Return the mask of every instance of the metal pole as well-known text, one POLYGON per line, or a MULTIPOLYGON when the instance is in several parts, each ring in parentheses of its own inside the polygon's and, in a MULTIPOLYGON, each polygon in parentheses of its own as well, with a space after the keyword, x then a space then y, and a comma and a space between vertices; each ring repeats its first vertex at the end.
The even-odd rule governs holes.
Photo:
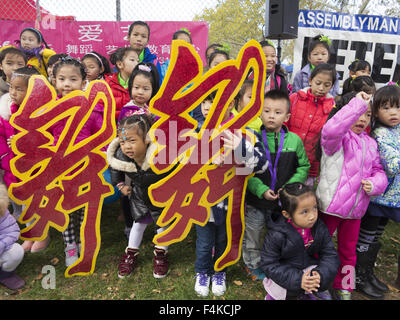
POLYGON ((281 65, 280 64, 281 60, 281 39, 278 39, 277 53, 277 57, 278 59, 277 64, 281 65))
POLYGON ((117 21, 121 21, 121 4, 120 0, 116 0, 116 19, 117 21))
POLYGON ((35 28, 39 30, 40 30, 41 13, 40 8, 40 1, 38 0, 36 0, 36 10, 37 14, 35 24, 35 28))

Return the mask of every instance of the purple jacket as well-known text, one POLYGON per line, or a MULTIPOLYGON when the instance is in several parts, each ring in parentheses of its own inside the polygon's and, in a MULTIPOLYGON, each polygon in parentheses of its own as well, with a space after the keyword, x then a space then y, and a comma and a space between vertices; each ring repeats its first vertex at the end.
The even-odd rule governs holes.
POLYGON ((19 237, 20 231, 19 227, 14 217, 7 210, 4 216, 0 217, 0 256, 6 251, 10 249, 13 244, 17 241, 19 237))
POLYGON ((367 111, 367 105, 363 99, 353 98, 350 102, 335 114, 324 126, 321 132, 321 140, 322 154, 320 172, 320 178, 316 192, 320 210, 325 213, 347 219, 361 219, 365 213, 370 200, 370 196, 377 196, 385 191, 388 181, 384 170, 381 164, 376 141, 369 136, 365 131, 357 136, 351 129, 352 125, 367 111), (362 188, 361 180, 369 180, 374 187, 368 195, 362 188))

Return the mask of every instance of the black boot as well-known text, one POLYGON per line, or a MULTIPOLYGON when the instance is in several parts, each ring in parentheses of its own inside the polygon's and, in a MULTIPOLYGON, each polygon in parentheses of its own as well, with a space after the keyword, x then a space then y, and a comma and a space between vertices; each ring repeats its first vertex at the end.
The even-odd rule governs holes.
POLYGON ((378 253, 381 247, 381 243, 377 242, 375 242, 370 245, 369 250, 371 250, 370 263, 369 262, 370 274, 370 280, 371 284, 377 288, 379 290, 384 293, 386 293, 390 291, 387 285, 378 279, 374 274, 373 270, 375 262, 377 258, 378 253))
POLYGON ((384 296, 382 292, 377 289, 371 282, 371 268, 369 268, 369 264, 371 259, 370 257, 371 251, 370 250, 363 252, 356 251, 357 257, 356 268, 356 291, 366 295, 371 298, 376 299, 383 299, 384 296))

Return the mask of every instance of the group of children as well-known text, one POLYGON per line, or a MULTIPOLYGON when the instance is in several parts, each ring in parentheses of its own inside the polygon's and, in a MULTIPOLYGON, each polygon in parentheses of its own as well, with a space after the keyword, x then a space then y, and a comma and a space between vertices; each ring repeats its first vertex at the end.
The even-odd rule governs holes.
MULTIPOLYGON (((261 280, 267 293, 266 300, 293 299, 333 299, 350 300, 353 288, 373 298, 382 298, 389 288, 374 275, 373 268, 381 245, 379 240, 389 220, 400 222, 400 87, 389 84, 377 90, 370 76, 371 67, 367 61, 356 60, 349 66, 350 76, 344 83, 341 95, 338 74, 329 62, 331 50, 328 37, 318 36, 311 40, 308 50, 308 64, 296 73, 292 89, 287 83, 284 71, 279 65, 274 44, 267 39, 260 42, 266 61, 265 97, 260 116, 247 125, 256 137, 255 145, 226 131, 224 137, 224 154, 233 152, 237 165, 249 167, 255 175, 249 179, 246 195, 245 226, 242 253, 246 271, 253 280, 261 280), (252 159, 243 158, 242 148, 246 148, 252 159), (336 231, 336 246, 331 238, 336 231), (352 281, 347 281, 349 271, 352 281)), ((14 155, 9 142, 18 131, 9 124, 10 116, 16 112, 26 96, 29 78, 35 74, 43 74, 55 88, 60 99, 75 90, 85 90, 90 82, 99 79, 108 82, 114 96, 116 107, 117 136, 104 151, 109 165, 107 179, 114 187, 115 192, 112 201, 119 198, 128 244, 118 266, 118 278, 131 277, 136 265, 144 232, 150 223, 156 223, 163 209, 153 205, 148 196, 148 187, 169 174, 158 175, 150 168, 149 160, 155 148, 147 134, 158 118, 149 111, 149 103, 159 89, 169 63, 160 64, 147 47, 151 30, 145 22, 137 21, 130 26, 128 34, 129 46, 117 49, 108 59, 96 52, 89 52, 80 61, 48 49, 41 32, 32 28, 23 29, 17 44, 0 50, 0 161, 5 187, 17 181, 10 170, 10 161, 14 155)), ((196 225, 195 291, 200 296, 208 296, 210 284, 213 295, 223 295, 226 290, 226 269, 214 273, 214 263, 224 253, 227 243, 226 222, 227 204, 226 199, 211 208, 209 220, 204 226, 196 225)), ((13 272, 23 259, 24 252, 37 252, 45 250, 51 240, 18 242, 19 227, 16 221, 24 208, 12 202, 12 216, 8 211, 9 201, 6 188, 1 187, 0 193, 0 283, 14 289, 24 286, 24 281, 13 272)), ((75 213, 63 235, 67 267, 76 262, 80 252, 80 239, 76 231, 84 220, 81 208, 75 213)), ((221 126, 240 112, 251 100, 253 81, 251 71, 224 115, 221 126)), ((103 105, 99 102, 77 137, 77 143, 98 131, 103 120, 103 105)), ((168 247, 155 245, 153 277, 164 278, 169 273, 168 247)), ((226 45, 212 44, 206 50, 207 67, 212 68, 230 58, 226 45)), ((197 121, 199 130, 210 112, 215 96, 214 92, 189 114, 197 121)), ((63 118, 49 129, 56 142, 66 124, 63 118)), ((172 36, 172 40, 179 39, 192 43, 190 32, 182 28, 172 36)), ((224 165, 224 155, 209 164, 224 165)), ((156 233, 163 232, 167 227, 157 227, 156 233)), ((400 287, 400 274, 394 283, 400 287)))

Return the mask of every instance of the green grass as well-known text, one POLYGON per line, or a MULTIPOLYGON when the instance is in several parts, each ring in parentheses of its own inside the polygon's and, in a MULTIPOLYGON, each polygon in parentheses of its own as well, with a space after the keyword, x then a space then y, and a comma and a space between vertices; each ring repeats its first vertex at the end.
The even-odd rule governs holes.
MULTIPOLYGON (((50 230, 51 243, 45 251, 33 254, 28 252, 15 272, 26 280, 25 287, 17 291, 12 291, 0 285, 0 300, 158 300, 264 300, 265 291, 260 281, 254 282, 245 274, 242 260, 228 268, 227 275, 228 287, 226 293, 223 297, 214 297, 210 294, 208 298, 198 298, 194 291, 195 232, 193 228, 187 238, 181 242, 170 246, 169 251, 170 272, 165 279, 154 279, 153 274, 153 249, 152 240, 154 233, 154 225, 149 225, 145 232, 142 243, 137 267, 131 277, 124 279, 117 278, 117 269, 120 258, 128 242, 123 234, 124 222, 116 220, 119 214, 119 203, 104 206, 102 215, 101 228, 101 247, 97 260, 94 274, 87 276, 74 276, 70 278, 64 278, 65 266, 64 246, 61 234, 54 229, 50 230), (56 289, 43 289, 42 284, 42 278, 47 275, 41 271, 43 266, 54 264, 56 272, 56 289)), ((397 272, 397 254, 400 242, 400 225, 390 222, 383 236, 383 247, 377 261, 380 268, 376 268, 376 274, 388 283, 393 282, 397 272)), ((400 299, 399 292, 392 292, 386 299, 400 299)), ((354 299, 364 299, 355 294, 354 299)))

